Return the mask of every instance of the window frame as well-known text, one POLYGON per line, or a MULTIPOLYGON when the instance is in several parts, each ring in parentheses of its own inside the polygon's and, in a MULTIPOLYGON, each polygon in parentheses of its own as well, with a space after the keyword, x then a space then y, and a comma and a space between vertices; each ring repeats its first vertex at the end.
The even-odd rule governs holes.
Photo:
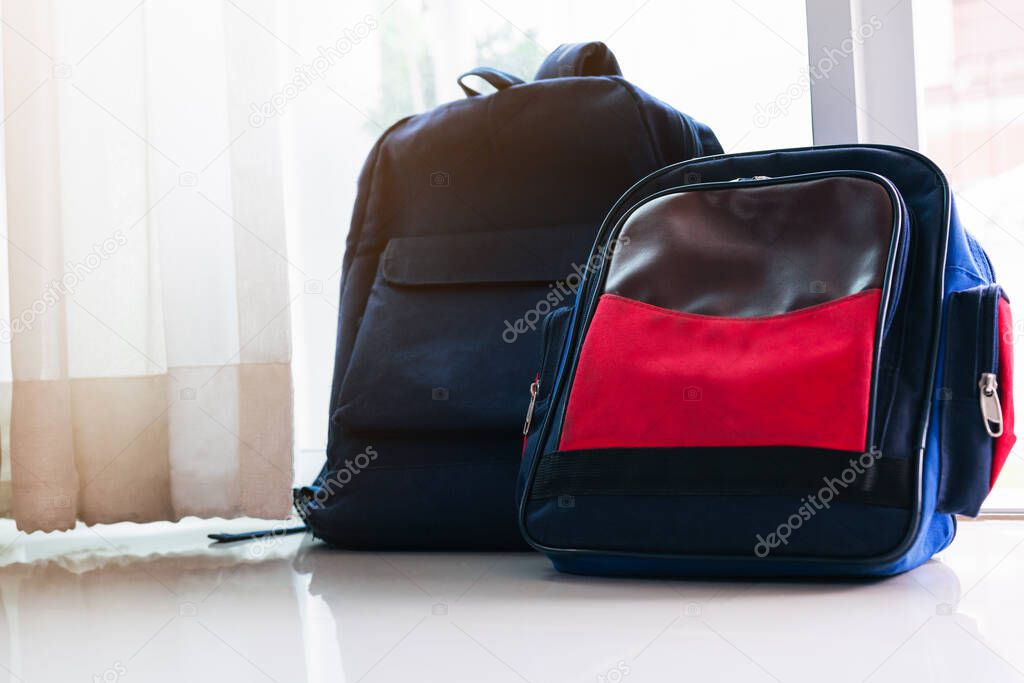
MULTIPOLYGON (((919 101, 921 93, 918 87, 912 0, 893 5, 889 0, 806 0, 806 6, 812 126, 814 145, 865 143, 897 145, 919 151, 921 144, 919 121, 919 101), (815 69, 830 50, 842 49, 845 40, 850 47, 848 58, 836 60, 826 77, 815 77, 815 69), (876 18, 881 27, 861 42, 849 39, 861 27, 870 24, 876 18)), ((980 514, 1019 517, 1024 516, 1024 506, 983 506, 980 514)))
POLYGON ((890 144, 918 150, 920 146, 912 0, 892 5, 890 0, 806 0, 806 6, 812 125, 814 145, 861 143, 890 144), (821 66, 829 66, 826 73, 821 66))

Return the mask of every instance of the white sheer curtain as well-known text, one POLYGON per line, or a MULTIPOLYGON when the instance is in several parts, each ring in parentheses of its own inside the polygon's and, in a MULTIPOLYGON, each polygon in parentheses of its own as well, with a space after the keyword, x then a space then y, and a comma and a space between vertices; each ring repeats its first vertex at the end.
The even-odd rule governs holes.
POLYGON ((287 513, 292 447, 289 321, 294 339, 295 425, 302 481, 309 481, 322 461, 327 424, 341 260, 357 175, 374 139, 398 118, 462 96, 456 75, 482 63, 529 78, 546 54, 561 42, 603 39, 615 50, 627 78, 711 125, 730 151, 810 144, 810 106, 805 92, 768 126, 757 125, 757 112, 806 76, 807 57, 791 47, 806 43, 803 0, 772 3, 772 31, 766 31, 755 2, 589 3, 578 0, 301 0, 0 0, 5 159, 7 226, 0 225, 0 291, 0 318, 23 328, 0 330, 0 514, 6 497, 23 528, 64 528, 75 522, 247 514, 277 518, 287 513), (665 59, 679 29, 697 11, 715 29, 690 37, 689 54, 711 54, 730 74, 731 88, 721 88, 721 69, 679 68, 687 59, 665 59), (54 291, 50 283, 67 275, 71 286, 54 291))
POLYGON ((273 34, 279 5, 273 0, 234 2, 135 0, 84 3, 79 0, 2 0, 5 225, 0 243, 5 328, 0 329, 0 379, 3 383, 3 470, 14 518, 23 530, 67 529, 80 520, 90 523, 179 519, 186 515, 287 517, 292 476, 292 401, 289 281, 278 122, 274 117, 254 121, 249 103, 266 101, 286 80, 273 34))

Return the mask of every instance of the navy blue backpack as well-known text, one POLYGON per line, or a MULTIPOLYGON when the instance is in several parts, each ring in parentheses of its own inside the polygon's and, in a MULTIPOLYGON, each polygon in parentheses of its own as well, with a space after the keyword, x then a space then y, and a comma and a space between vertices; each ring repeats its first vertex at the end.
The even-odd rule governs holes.
POLYGON ((543 64, 530 84, 496 69, 479 68, 458 79, 468 97, 397 122, 376 142, 362 172, 344 258, 326 465, 313 485, 296 492, 313 535, 344 548, 399 549, 525 549, 518 530, 514 500, 515 479, 522 451, 522 428, 535 362, 542 346, 539 325, 545 314, 572 299, 602 219, 617 197, 638 179, 667 164, 723 151, 710 129, 623 80, 614 56, 600 43, 560 46, 543 64), (488 81, 497 91, 482 96, 467 83, 471 76, 488 81))
POLYGON ((918 566, 953 541, 957 514, 976 515, 1014 444, 1012 392, 1012 329, 1008 301, 983 250, 959 222, 946 179, 934 164, 918 153, 894 147, 857 145, 732 154, 685 161, 654 172, 625 193, 604 220, 576 300, 546 317, 546 339, 518 488, 521 531, 560 570, 579 573, 681 575, 890 575, 918 566))

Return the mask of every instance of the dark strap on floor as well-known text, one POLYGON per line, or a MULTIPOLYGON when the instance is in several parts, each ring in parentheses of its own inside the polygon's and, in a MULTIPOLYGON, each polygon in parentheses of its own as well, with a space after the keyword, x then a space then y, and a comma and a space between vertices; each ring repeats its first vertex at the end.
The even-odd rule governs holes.
POLYGON ((272 529, 266 529, 237 533, 213 533, 206 536, 218 543, 228 543, 258 539, 270 537, 276 537, 306 532, 309 528, 305 525, 284 528, 286 527, 280 527, 272 529))
POLYGON ((545 455, 539 464, 531 494, 533 500, 565 495, 656 496, 734 495, 741 496, 830 496, 831 500, 894 507, 910 507, 913 501, 911 463, 907 460, 836 450, 786 447, 720 448, 605 449, 556 452, 545 455), (821 493, 830 488, 832 493, 821 493))
MULTIPOLYGON (((288 527, 278 527, 271 529, 263 529, 238 533, 220 533, 208 534, 208 538, 218 543, 229 543, 301 533, 310 530, 307 524, 288 527)), ((292 488, 294 509, 304 521, 308 512, 308 504, 315 499, 317 487, 313 486, 292 488)))

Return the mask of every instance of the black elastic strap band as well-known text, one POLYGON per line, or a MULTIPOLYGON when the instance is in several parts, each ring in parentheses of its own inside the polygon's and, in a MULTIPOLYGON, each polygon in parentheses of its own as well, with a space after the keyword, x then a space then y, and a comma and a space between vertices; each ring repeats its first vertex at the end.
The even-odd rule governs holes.
POLYGON ((781 495, 801 497, 823 494, 823 489, 831 489, 834 500, 892 507, 910 507, 912 503, 911 464, 908 460, 884 457, 876 453, 861 453, 825 449, 786 447, 719 447, 714 448, 604 449, 555 452, 545 455, 539 464, 531 494, 533 500, 565 495, 658 496, 735 495, 766 496, 781 495))

